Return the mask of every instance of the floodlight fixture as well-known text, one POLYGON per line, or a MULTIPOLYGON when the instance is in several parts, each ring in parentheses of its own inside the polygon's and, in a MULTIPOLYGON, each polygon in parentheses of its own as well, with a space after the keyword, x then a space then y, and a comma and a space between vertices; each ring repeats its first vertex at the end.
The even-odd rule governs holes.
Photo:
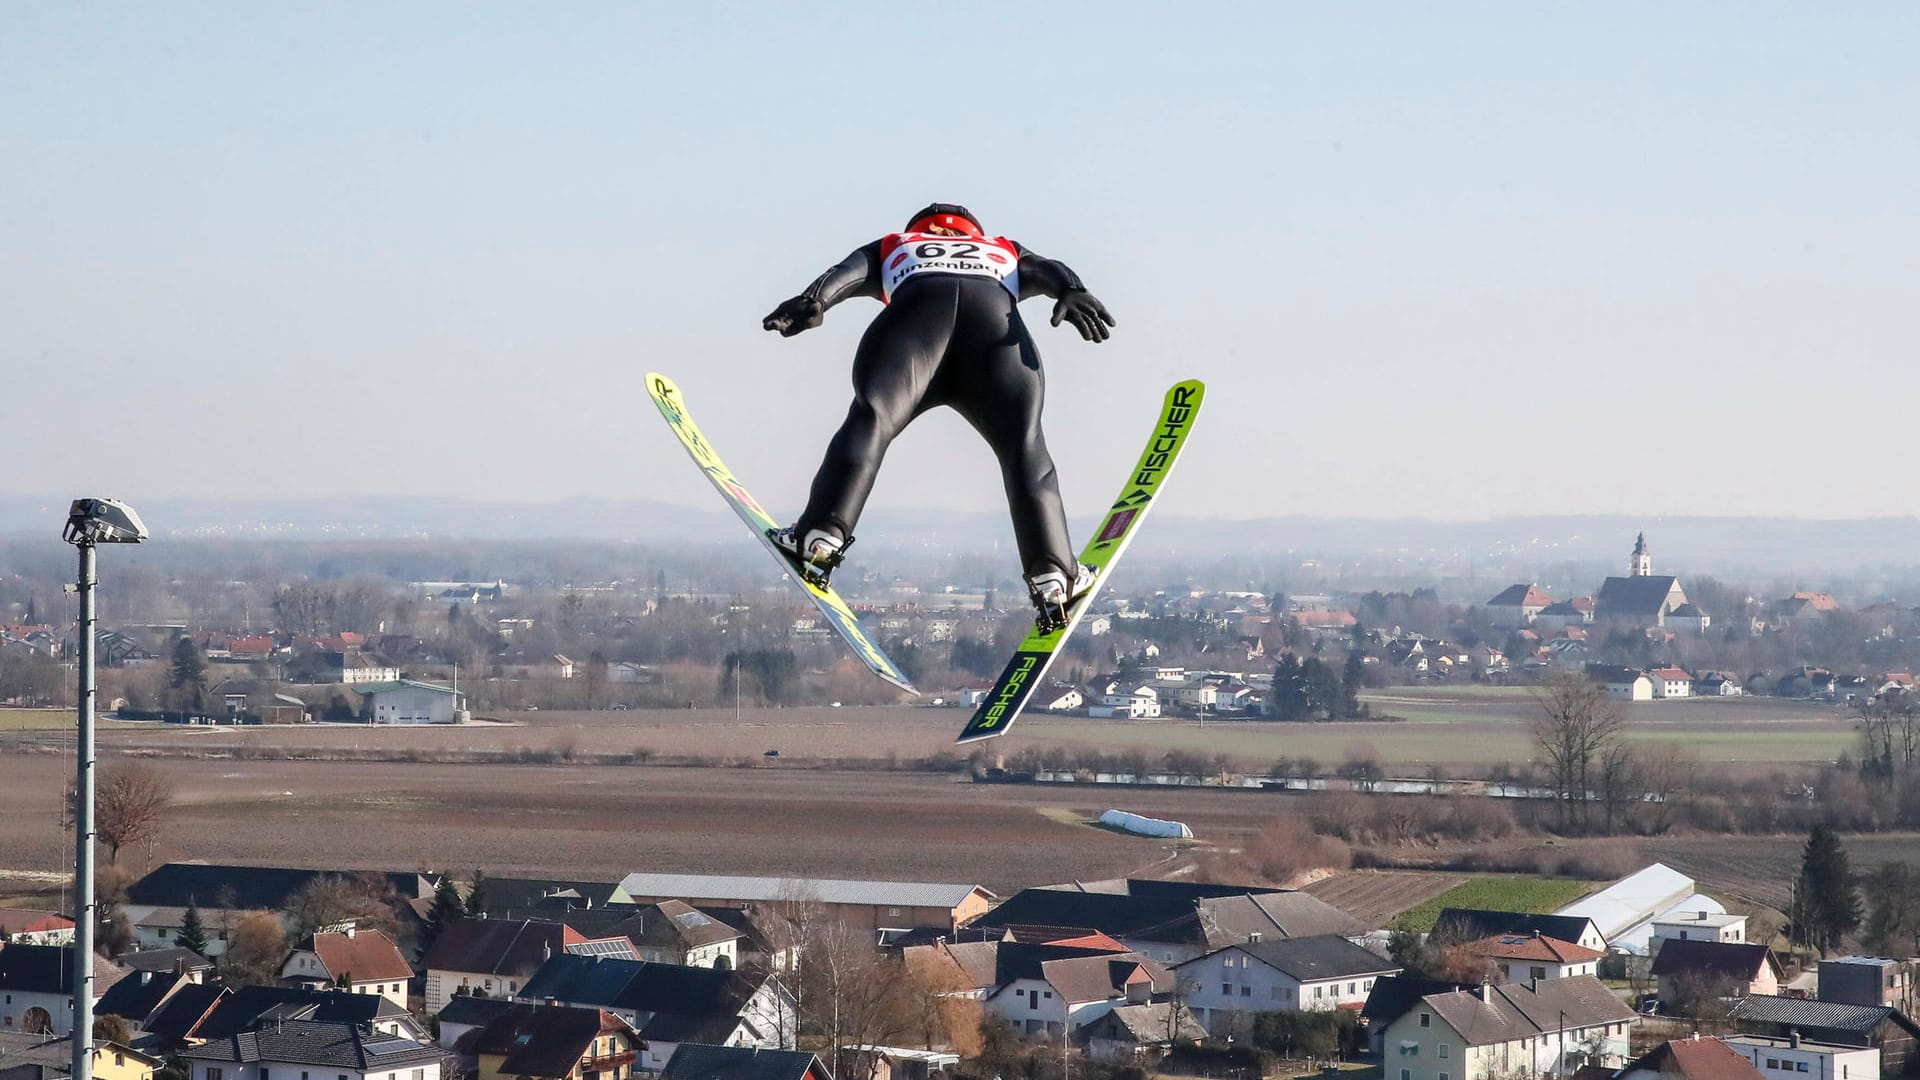
POLYGON ((149 538, 150 533, 136 512, 122 501, 105 498, 81 498, 72 503, 63 538, 66 542, 80 546, 104 543, 139 543, 149 538))

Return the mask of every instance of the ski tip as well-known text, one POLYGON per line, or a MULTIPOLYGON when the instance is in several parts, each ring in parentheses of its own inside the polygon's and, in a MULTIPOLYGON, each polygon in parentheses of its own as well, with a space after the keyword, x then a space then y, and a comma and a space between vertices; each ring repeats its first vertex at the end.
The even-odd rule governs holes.
POLYGON ((1005 732, 1001 730, 989 730, 980 732, 963 731, 955 740, 955 745, 963 745, 978 742, 997 737, 1005 732))

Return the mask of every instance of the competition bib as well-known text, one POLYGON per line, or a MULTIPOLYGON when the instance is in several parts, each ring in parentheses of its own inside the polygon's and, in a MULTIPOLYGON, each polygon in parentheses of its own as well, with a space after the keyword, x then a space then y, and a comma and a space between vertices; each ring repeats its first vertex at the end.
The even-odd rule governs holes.
POLYGON ((1004 238, 980 239, 915 233, 889 234, 881 242, 881 266, 883 297, 889 302, 898 286, 912 276, 926 273, 957 274, 986 277, 997 281, 1018 300, 1019 288, 1017 273, 1018 254, 1012 243, 1004 238))

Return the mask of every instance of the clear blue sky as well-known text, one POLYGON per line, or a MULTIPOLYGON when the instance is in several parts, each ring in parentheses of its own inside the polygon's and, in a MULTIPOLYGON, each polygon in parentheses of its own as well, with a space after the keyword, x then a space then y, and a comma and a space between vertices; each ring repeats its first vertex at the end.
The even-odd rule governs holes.
MULTIPOLYGON (((0 22, 0 411, 10 438, 0 490, 63 496, 434 494, 530 500, 597 492, 711 506, 711 496, 645 401, 642 371, 672 372, 730 463, 777 512, 792 512, 845 405, 850 351, 876 307, 856 300, 792 341, 759 331, 759 317, 828 264, 931 199, 967 202, 996 231, 1072 263, 1120 319, 1114 340, 1094 348, 1026 306, 1050 371, 1049 434, 1076 517, 1110 494, 1165 383, 1190 374, 1210 380, 1209 410, 1167 503, 1179 513, 1240 517, 1285 513, 1463 518, 1546 512, 1854 515, 1920 512, 1906 415, 1920 386, 1913 327, 1920 306, 1919 6, 1908 4, 1080 4, 60 5, 10 2, 0 22)), ((991 457, 956 417, 932 414, 896 444, 871 505, 999 506, 991 457)))

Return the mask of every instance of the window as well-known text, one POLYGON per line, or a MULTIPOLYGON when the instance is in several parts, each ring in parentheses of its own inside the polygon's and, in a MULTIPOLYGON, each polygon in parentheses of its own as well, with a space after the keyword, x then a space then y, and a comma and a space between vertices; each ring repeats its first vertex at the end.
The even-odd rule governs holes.
POLYGON ((411 1080, 424 1080, 424 1076, 425 1072, 424 1068, 417 1068, 412 1070, 411 1075, 411 1080))
POLYGON ((1223 983, 1221 986, 1221 993, 1225 996, 1231 996, 1233 991, 1232 984, 1228 983, 1223 983))
POLYGON ((1042 992, 1045 999, 1051 1000, 1054 996, 1050 989, 1042 992))
POLYGON ((1410 1069, 1400 1069, 1400 1080, 1411 1080, 1411 1073, 1410 1069))
POLYGON ((1368 979, 1364 981, 1364 986, 1363 988, 1369 991, 1373 988, 1374 983, 1374 979, 1368 979))
POLYGON ((1438 1080, 1449 1080, 1449 1074, 1445 1072, 1438 1073, 1438 1080))
POLYGON ((1240 996, 1244 998, 1251 996, 1251 986, 1243 984, 1240 988, 1240 996))
POLYGON ((887 909, 887 915, 890 917, 901 917, 903 913, 902 909, 898 907, 891 907, 887 909))
POLYGON ((223 1080, 223 1071, 220 1067, 207 1066, 204 1080, 223 1080))
POLYGON ((259 1068, 259 1080, 269 1080, 269 1069, 264 1065, 259 1068))
POLYGON ((1804 1073, 1808 1071, 1808 1064, 1803 1061, 1795 1063, 1795 1071, 1797 1072, 1804 1073))
POLYGON ((1437 1057, 1441 1059, 1447 1059, 1450 1055, 1450 1044, 1444 1042, 1438 1043, 1437 1053, 1437 1057))
POLYGON ((116 1067, 124 1067, 125 1063, 124 1054, 117 1052, 114 1055, 115 1062, 116 1067))
POLYGON ((1779 1067, 1779 1062, 1777 1058, 1767 1058, 1767 1068, 1777 1070, 1779 1067))
POLYGON ((1353 982, 1349 982, 1347 985, 1347 995, 1354 995, 1357 991, 1357 984, 1353 982))
POLYGON ((1529 971, 1531 979, 1545 979, 1548 977, 1545 967, 1541 966, 1530 966, 1529 971))
POLYGON ((1419 1025, 1422 1029, 1430 1027, 1430 1014, 1422 1012, 1419 1017, 1419 1025))

